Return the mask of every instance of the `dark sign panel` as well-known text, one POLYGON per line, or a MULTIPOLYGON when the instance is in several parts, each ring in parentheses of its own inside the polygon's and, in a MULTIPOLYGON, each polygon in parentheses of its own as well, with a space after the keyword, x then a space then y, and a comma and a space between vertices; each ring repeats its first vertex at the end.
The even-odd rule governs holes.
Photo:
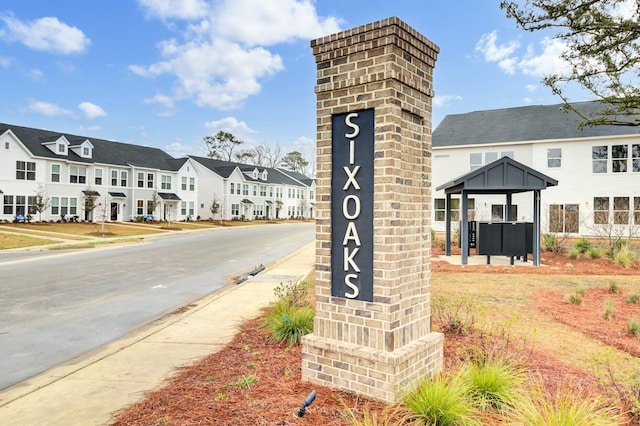
POLYGON ((374 108, 361 111, 332 115, 332 159, 331 210, 332 235, 331 240, 331 280, 332 296, 373 302, 373 230, 374 136, 374 108))

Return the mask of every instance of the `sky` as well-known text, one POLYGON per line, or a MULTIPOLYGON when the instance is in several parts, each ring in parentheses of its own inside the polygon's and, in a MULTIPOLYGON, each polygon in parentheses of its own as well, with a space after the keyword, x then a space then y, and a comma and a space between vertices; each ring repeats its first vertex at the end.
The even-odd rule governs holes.
MULTIPOLYGON (((396 15, 441 48, 434 72, 433 128, 447 115, 482 110, 562 102, 540 83, 543 75, 565 68, 560 56, 563 46, 548 33, 527 33, 515 25, 499 7, 500 0, 132 0, 103 1, 67 0, 0 0, 0 122, 159 148, 174 156, 207 155, 202 138, 222 130, 233 133, 248 148, 262 144, 281 147, 283 153, 298 150, 309 160, 315 153, 315 94, 316 66, 309 43, 313 39, 396 15)), ((588 100, 579 91, 571 100, 588 100)))

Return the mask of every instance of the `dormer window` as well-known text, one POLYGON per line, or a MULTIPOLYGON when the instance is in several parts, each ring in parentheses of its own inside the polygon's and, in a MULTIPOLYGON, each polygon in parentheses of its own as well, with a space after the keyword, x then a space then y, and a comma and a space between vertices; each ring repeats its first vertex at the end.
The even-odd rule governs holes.
POLYGON ((68 150, 69 142, 64 135, 57 137, 46 138, 42 140, 42 145, 46 146, 49 150, 58 155, 62 156, 66 156, 68 154, 68 150))
POLYGON ((89 140, 85 140, 85 141, 78 145, 74 145, 70 147, 71 150, 79 156, 83 158, 92 158, 92 150, 94 147, 89 140))
POLYGON ((57 146, 57 152, 61 154, 66 154, 66 145, 62 143, 58 143, 57 146))
POLYGON ((83 156, 89 156, 90 154, 90 149, 87 147, 83 147, 83 156))
POLYGON ((265 181, 267 180, 267 170, 265 170, 262 172, 262 176, 261 179, 265 181))
POLYGON ((253 171, 253 177, 254 179, 258 179, 258 171, 259 170, 255 169, 253 171))

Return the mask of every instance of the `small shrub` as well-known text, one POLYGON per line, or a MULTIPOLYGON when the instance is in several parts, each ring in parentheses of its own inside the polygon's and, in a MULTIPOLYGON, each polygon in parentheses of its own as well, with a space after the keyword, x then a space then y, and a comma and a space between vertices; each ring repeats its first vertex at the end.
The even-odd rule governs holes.
POLYGON ((584 254, 585 253, 592 247, 590 241, 583 237, 579 241, 575 243, 573 247, 580 253, 584 254))
POLYGON ((576 292, 575 293, 571 293, 566 295, 566 297, 569 302, 570 303, 574 305, 578 305, 582 304, 583 298, 583 297, 580 293, 576 292))
POLYGON ((309 291, 311 287, 310 283, 305 281, 291 282, 285 283, 281 283, 276 287, 274 289, 274 294, 278 300, 284 300, 289 304, 295 306, 309 306, 309 291))
POLYGON ((633 335, 637 337, 640 337, 640 323, 638 320, 634 319, 628 319, 627 322, 626 328, 628 333, 633 335))
POLYGON ((615 281, 610 281, 609 284, 609 293, 615 294, 619 294, 621 291, 619 284, 615 281))
POLYGON ((627 245, 622 245, 616 252, 614 259, 615 263, 625 268, 629 268, 635 261, 638 255, 627 245))
POLYGON ((640 304, 640 293, 631 293, 627 296, 626 301, 627 303, 634 304, 640 304))
POLYGON ((255 375, 243 375, 237 379, 236 384, 237 387, 243 389, 248 389, 259 380, 258 379, 255 375))
POLYGON ((443 374, 438 374, 430 378, 425 378, 418 382, 414 388, 409 391, 403 399, 404 404, 414 414, 414 418, 426 425, 452 426, 457 425, 480 425, 476 410, 467 397, 469 390, 460 375, 454 376, 443 374))
POLYGON ((541 245, 543 250, 552 252, 557 253, 561 251, 561 247, 559 242, 556 236, 552 234, 546 234, 542 236, 542 241, 541 245))
POLYGON ((571 248, 567 254, 568 257, 573 260, 579 259, 581 253, 578 249, 574 248, 571 248))
POLYGON ((587 254, 590 259, 599 259, 603 257, 604 255, 602 248, 596 247, 595 246, 588 249, 587 254))
POLYGON ((471 400, 476 407, 482 411, 493 410, 500 410, 505 408, 514 406, 518 400, 522 398, 522 390, 521 386, 524 382, 526 377, 524 371, 505 361, 499 360, 491 360, 481 364, 479 363, 472 363, 466 368, 462 374, 462 378, 469 390, 471 400))
POLYGON ((579 284, 576 289, 576 293, 583 297, 585 297, 584 296, 586 292, 587 287, 583 284, 579 284))
POLYGON ((606 321, 610 321, 613 319, 615 306, 613 301, 607 300, 606 302, 605 300, 604 318, 606 321))
POLYGON ((475 325, 476 315, 479 309, 478 304, 469 298, 462 296, 451 297, 442 295, 432 298, 432 310, 434 318, 442 324, 442 331, 457 334, 466 334, 475 325))

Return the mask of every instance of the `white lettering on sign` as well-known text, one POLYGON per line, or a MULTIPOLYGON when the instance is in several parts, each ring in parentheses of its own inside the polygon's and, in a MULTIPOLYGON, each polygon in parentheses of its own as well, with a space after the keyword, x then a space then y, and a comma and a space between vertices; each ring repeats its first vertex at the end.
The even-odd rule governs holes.
MULTIPOLYGON (((349 273, 345 275, 344 280, 345 285, 352 291, 345 293, 345 297, 353 299, 358 297, 360 290, 358 286, 354 281, 358 279, 358 274, 360 270, 355 258, 360 249, 361 244, 357 229, 354 220, 358 218, 360 214, 361 208, 360 198, 356 195, 350 194, 345 197, 343 201, 342 210, 343 216, 349 221, 345 233, 342 243, 343 247, 343 268, 344 272, 354 271, 356 273, 349 273), (351 249, 347 246, 351 240, 357 246, 351 249)), ((355 160, 355 139, 359 134, 360 130, 359 126, 350 120, 358 118, 358 113, 352 113, 345 116, 345 122, 346 126, 353 130, 349 133, 345 133, 345 138, 349 139, 349 164, 354 166, 355 160)), ((345 191, 351 187, 355 190, 362 189, 355 178, 360 169, 359 164, 350 169, 347 165, 343 167, 347 180, 342 189, 345 191)))

